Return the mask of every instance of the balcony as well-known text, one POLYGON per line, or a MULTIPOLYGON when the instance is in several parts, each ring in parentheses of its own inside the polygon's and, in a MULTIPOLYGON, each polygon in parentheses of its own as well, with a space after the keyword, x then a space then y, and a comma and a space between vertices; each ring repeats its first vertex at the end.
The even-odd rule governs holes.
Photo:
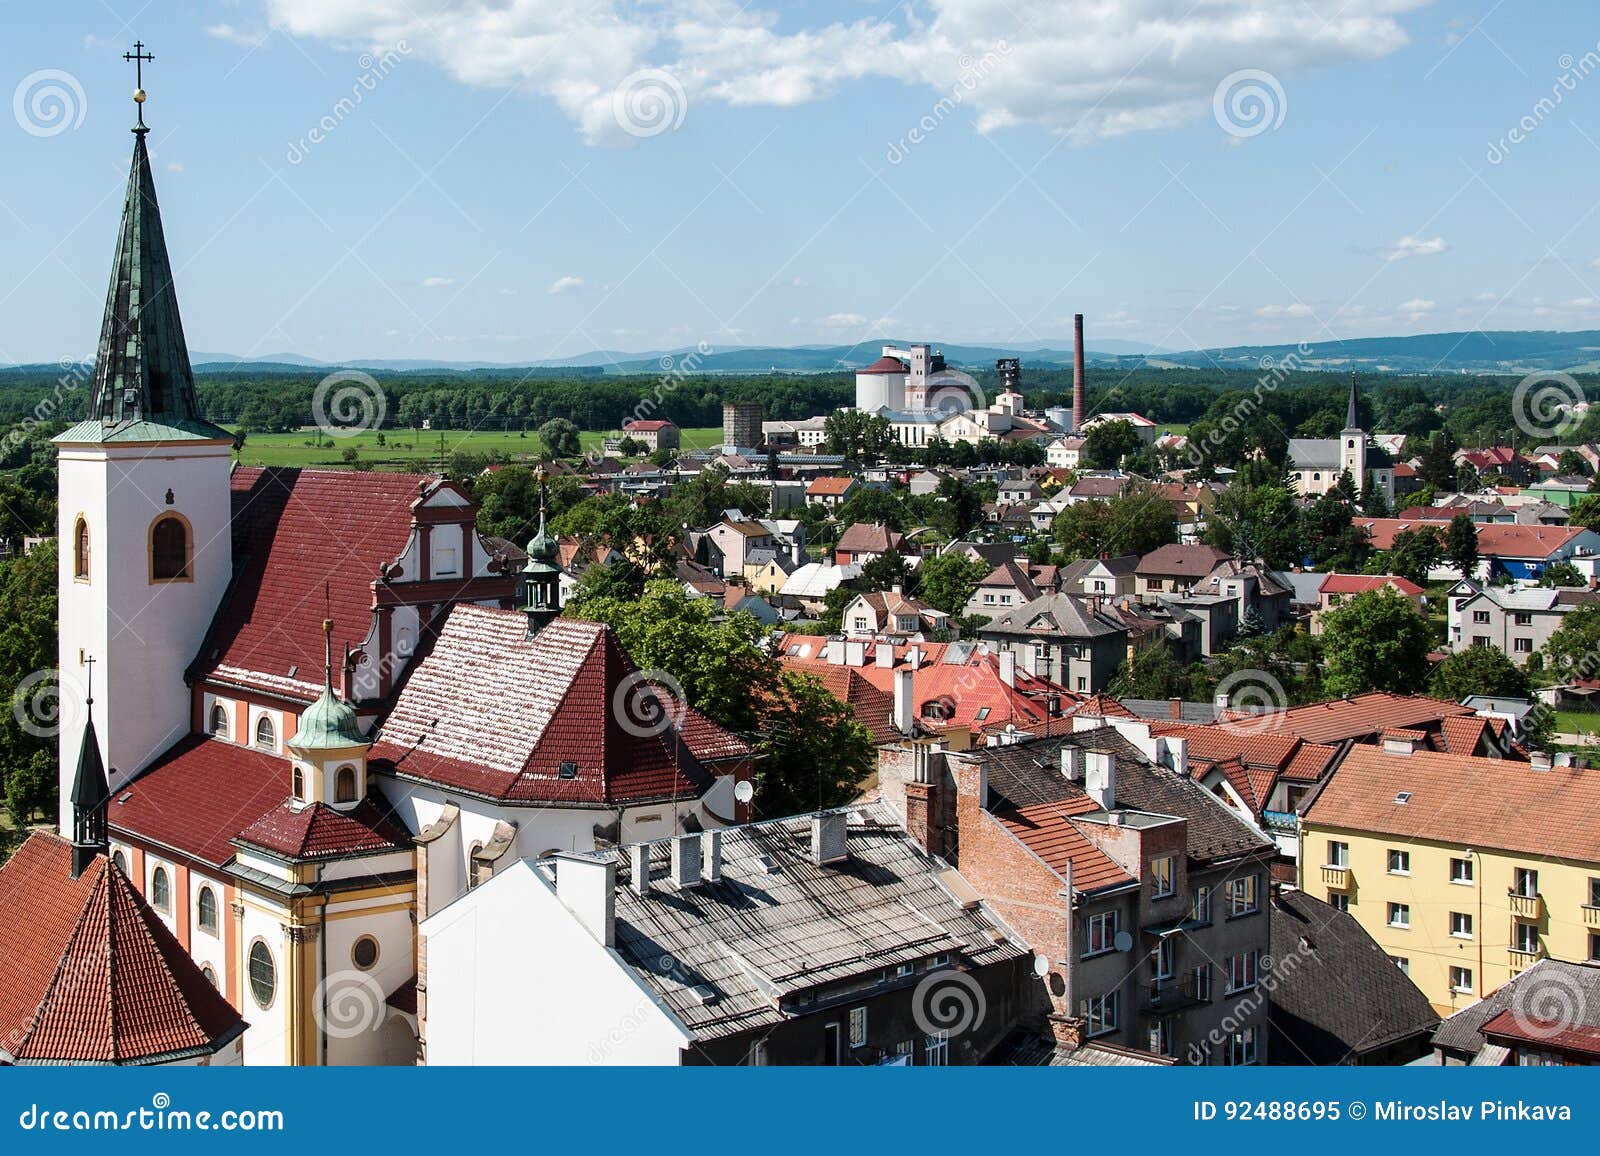
POLYGON ((1512 916, 1519 919, 1536 920, 1542 918, 1544 911, 1543 897, 1537 894, 1531 895, 1525 895, 1513 891, 1508 893, 1508 901, 1512 916))
POLYGON ((1340 890, 1348 890, 1352 884, 1352 873, 1349 866, 1324 865, 1321 868, 1322 882, 1329 887, 1340 890))
POLYGON ((1583 922, 1586 927, 1596 928, 1600 928, 1600 906, 1586 905, 1582 907, 1583 922))
POLYGON ((1210 1002, 1201 993, 1194 976, 1190 974, 1154 980, 1147 986, 1144 1010, 1151 1015, 1165 1015, 1180 1010, 1210 1002))
POLYGON ((1532 951, 1522 951, 1515 948, 1508 949, 1509 967, 1511 973, 1514 977, 1547 955, 1542 947, 1532 951))

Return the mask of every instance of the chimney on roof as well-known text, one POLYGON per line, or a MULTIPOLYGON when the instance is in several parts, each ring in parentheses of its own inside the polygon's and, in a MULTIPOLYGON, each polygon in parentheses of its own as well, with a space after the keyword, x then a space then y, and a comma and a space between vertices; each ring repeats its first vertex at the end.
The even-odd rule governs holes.
POLYGON ((843 638, 830 638, 825 645, 827 660, 830 665, 845 665, 845 643, 843 638))
POLYGON ((923 655, 919 646, 912 646, 908 651, 907 658, 911 669, 914 670, 920 669, 923 655))
POLYGON ((846 836, 847 832, 848 813, 842 810, 815 813, 811 820, 811 855, 813 863, 819 867, 840 863, 848 857, 846 836))
POLYGON ((1230 701, 1229 694, 1223 693, 1215 695, 1213 703, 1215 712, 1220 715, 1229 709, 1230 701))
POLYGON ((1069 743, 1061 747, 1059 753, 1059 761, 1061 773, 1066 780, 1076 783, 1081 782, 1083 777, 1082 753, 1079 748, 1069 743))
POLYGON ((865 665, 865 641, 858 639, 846 639, 844 642, 845 664, 851 667, 861 667, 865 665))
POLYGON ((1051 1031, 1057 1045, 1069 1049, 1075 1050, 1084 1046, 1086 1023, 1084 1019, 1078 1017, 1054 1013, 1049 1016, 1051 1031))
POLYGON ((1103 811, 1112 811, 1115 804, 1115 756, 1109 752, 1087 751, 1085 757, 1085 791, 1103 811))
POLYGON ((999 677, 1009 687, 1015 688, 1016 682, 1016 654, 1012 649, 1000 650, 998 657, 999 661, 999 677))
POLYGON ((722 831, 713 829, 705 831, 700 835, 703 872, 703 879, 710 884, 720 882, 722 878, 722 831))
POLYGON ((651 890, 650 869, 650 846, 644 843, 638 843, 630 846, 631 883, 634 891, 641 896, 648 896, 651 890))
POLYGON ((615 946, 615 899, 616 863, 610 854, 561 852, 557 854, 556 887, 558 900, 606 947, 615 946))
POLYGON ((1177 697, 1169 699, 1169 718, 1173 720, 1181 720, 1183 700, 1177 697))
POLYGON ((1383 735, 1383 748, 1386 754, 1401 755, 1410 755, 1422 748, 1423 744, 1415 738, 1390 732, 1383 735))
POLYGON ((914 714, 913 703, 914 675, 912 669, 902 668, 894 672, 893 693, 893 723, 896 730, 903 735, 910 736, 914 729, 914 714))
POLYGON ((676 836, 672 839, 670 851, 670 868, 671 880, 675 888, 682 890, 698 886, 701 880, 701 859, 702 845, 698 834, 676 836))
POLYGON ((878 668, 892 669, 894 665, 894 647, 892 643, 880 641, 876 644, 875 655, 875 663, 878 668))
POLYGON ((1073 396, 1073 432, 1081 431, 1086 418, 1083 323, 1083 314, 1074 314, 1074 373, 1073 396))
POLYGON ((1537 772, 1548 772, 1552 767, 1552 759, 1549 753, 1542 751, 1532 751, 1529 755, 1530 770, 1537 772))

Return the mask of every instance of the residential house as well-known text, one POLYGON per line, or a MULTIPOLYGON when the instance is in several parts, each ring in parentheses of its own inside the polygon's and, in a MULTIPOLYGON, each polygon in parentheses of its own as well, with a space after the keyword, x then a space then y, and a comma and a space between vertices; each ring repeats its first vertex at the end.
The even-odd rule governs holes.
POLYGON ((1426 997, 1352 916, 1307 893, 1275 887, 1269 907, 1273 985, 1269 1015, 1270 1054, 1275 1065, 1392 1066, 1410 1063, 1430 1053, 1440 1018, 1426 997))
POLYGON ((1221 562, 1192 592, 1201 595, 1219 595, 1237 602, 1240 627, 1251 625, 1258 632, 1273 633, 1291 617, 1292 590, 1287 580, 1258 563, 1229 558, 1221 562))
POLYGON ((1447 594, 1447 642, 1451 650, 1457 652, 1476 646, 1497 647, 1519 665, 1525 664, 1532 655, 1543 648, 1571 610, 1600 602, 1600 590, 1572 588, 1513 588, 1481 585, 1461 580, 1447 594))
POLYGON ((1072 733, 956 752, 913 743, 880 752, 879 779, 883 802, 906 819, 907 828, 929 851, 945 856, 1000 918, 1023 937, 1041 962, 1039 998, 1054 1021, 1075 1021, 1083 1039, 1138 1048, 1193 1064, 1257 1064, 1268 1059, 1266 974, 1270 941, 1266 906, 1272 845, 1187 776, 1182 745, 1157 738, 1138 720, 1087 721, 1072 733))
POLYGON ((1502 476, 1517 484, 1525 483, 1532 478, 1533 472, 1528 463, 1512 446, 1494 446, 1481 449, 1458 449, 1453 457, 1458 469, 1465 467, 1480 479, 1495 476, 1502 476))
POLYGON ((1563 755, 1554 766, 1548 756, 1525 762, 1437 753, 1414 743, 1387 738, 1382 746, 1354 745, 1301 816, 1300 886, 1355 916, 1444 1015, 1484 997, 1544 957, 1576 962, 1600 958, 1600 922, 1591 916, 1600 908, 1600 831, 1591 819, 1600 803, 1600 778, 1563 755))
POLYGON ((522 859, 424 922, 419 929, 438 975, 428 991, 436 1015, 429 1060, 445 1064, 809 1065, 936 1066, 979 1063, 1015 1028, 1031 983, 1032 957, 955 873, 917 845, 881 803, 686 835, 613 850, 522 859), (930 1029, 924 1003, 945 988, 986 1008, 951 1031, 930 1029))
POLYGON ((1099 600, 1056 593, 1042 594, 1000 614, 978 630, 979 638, 994 645, 998 652, 1015 652, 1020 669, 1058 683, 1082 695, 1104 690, 1128 652, 1128 628, 1099 609, 1099 600))
POLYGON ((723 519, 705 532, 705 537, 715 544, 720 560, 718 571, 724 578, 744 578, 756 552, 762 552, 761 565, 769 564, 779 548, 771 528, 762 522, 746 517, 736 510, 725 511, 723 519))
POLYGON ((832 510, 836 510, 843 505, 861 484, 856 478, 848 476, 826 476, 813 479, 806 488, 806 504, 820 505, 832 510))
POLYGON ((1002 481, 998 488, 998 501, 1003 504, 1030 504, 1039 501, 1043 495, 1038 483, 1030 478, 1002 481))
POLYGON ((641 442, 652 451, 680 448, 681 429, 671 420, 647 419, 629 421, 623 425, 622 431, 625 436, 641 442))
POLYGON ((1136 593, 1136 572, 1139 561, 1138 555, 1123 555, 1115 557, 1103 557, 1076 560, 1061 568, 1059 583, 1062 593, 1103 597, 1111 599, 1136 593))
POLYGON ((1139 597, 1147 599, 1170 594, 1188 595, 1216 570, 1217 566, 1229 559, 1228 553, 1213 546, 1198 544, 1186 545, 1168 544, 1142 556, 1135 570, 1135 591, 1139 597))
POLYGON ((1069 434, 1055 439, 1048 444, 1046 451, 1046 460, 1051 467, 1075 470, 1079 467, 1082 451, 1087 439, 1081 435, 1069 434))
POLYGON ((1434 1053, 1441 1066, 1594 1066, 1600 1063, 1600 969, 1588 963, 1576 964, 1546 957, 1537 961, 1484 999, 1452 1014, 1439 1025, 1432 1038, 1434 1053))
POLYGON ((1419 614, 1423 613, 1425 598, 1423 589, 1404 577, 1393 575, 1372 575, 1329 573, 1317 584, 1318 607, 1310 616, 1309 632, 1315 636, 1323 632, 1323 618, 1327 612, 1360 594, 1388 590, 1398 593, 1411 602, 1419 614))
POLYGON ((886 592, 870 592, 859 595, 845 607, 841 621, 845 633, 852 637, 891 637, 922 641, 926 632, 953 630, 949 616, 917 599, 906 596, 898 585, 886 592))
POLYGON ((1029 574, 1024 562, 1008 560, 1000 564, 980 581, 967 603, 964 613, 990 618, 1038 598, 1042 593, 1029 574))
POLYGON ((1108 501, 1124 494, 1132 483, 1137 480, 1134 476, 1117 471, 1081 475, 1065 492, 1065 503, 1071 505, 1093 500, 1108 501))
POLYGON ((1097 426, 1114 422, 1125 422, 1132 426, 1142 444, 1148 446, 1154 442, 1160 429, 1157 424, 1141 414, 1130 412, 1102 412, 1086 419, 1082 426, 1082 431, 1086 434, 1097 426))
POLYGON ((897 552, 910 558, 916 556, 914 547, 909 546, 905 541, 904 535, 879 523, 857 523, 846 528, 840 535, 834 547, 834 562, 838 565, 864 565, 887 553, 897 552))

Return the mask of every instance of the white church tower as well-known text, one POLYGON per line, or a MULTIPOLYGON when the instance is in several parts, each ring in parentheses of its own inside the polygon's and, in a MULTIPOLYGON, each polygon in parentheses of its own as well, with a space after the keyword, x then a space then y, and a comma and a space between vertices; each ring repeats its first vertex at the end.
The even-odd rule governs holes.
POLYGON ((1352 372, 1348 399, 1346 427, 1339 433, 1341 470, 1350 474, 1358 492, 1364 487, 1367 481, 1367 447, 1365 431, 1360 428, 1357 407, 1358 398, 1355 374, 1352 372))
MULTIPOLYGON (((87 659, 95 659, 97 734, 113 797, 130 777, 190 730, 190 696, 183 675, 197 653, 232 573, 229 476, 232 435, 200 417, 148 158, 140 88, 133 155, 86 418, 57 437, 59 481, 59 654, 63 718, 82 718, 87 659)), ((61 831, 71 836, 71 772, 78 764, 84 728, 65 724, 60 731, 61 831)))

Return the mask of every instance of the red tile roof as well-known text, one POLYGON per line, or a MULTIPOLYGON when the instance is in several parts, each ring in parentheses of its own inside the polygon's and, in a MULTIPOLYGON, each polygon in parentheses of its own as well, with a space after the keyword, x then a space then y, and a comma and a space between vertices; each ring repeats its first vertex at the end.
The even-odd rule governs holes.
POLYGON ((219 867, 235 856, 231 840, 242 830, 289 798, 291 788, 291 766, 287 759, 204 735, 190 735, 179 741, 123 789, 114 794, 107 817, 113 831, 161 845, 219 867))
POLYGON ((1386 692, 1370 692, 1349 698, 1291 708, 1268 716, 1232 713, 1228 717, 1245 720, 1261 734, 1294 735, 1313 743, 1332 743, 1378 735, 1383 731, 1439 722, 1448 717, 1474 715, 1473 709, 1451 702, 1419 696, 1398 695, 1386 692))
POLYGON ((1404 838, 1444 841, 1452 845, 1600 863, 1600 827, 1593 819, 1600 807, 1600 773, 1560 766, 1541 771, 1521 762, 1418 751, 1407 754, 1389 753, 1379 746, 1356 745, 1350 751, 1306 811, 1307 822, 1404 838), (1395 802, 1401 792, 1410 793, 1406 803, 1395 802))
MULTIPOLYGON (((1537 1016, 1525 1008, 1506 1008, 1481 1025, 1479 1031, 1486 1036, 1519 1041, 1540 1052, 1577 1052, 1600 1057, 1600 1026, 1573 1020, 1585 1010, 1580 1006, 1570 1018, 1565 1015, 1549 1018, 1537 1016)), ((1552 995, 1559 993, 1564 997, 1566 988, 1552 984, 1550 991, 1552 995)), ((1559 1004, 1559 998, 1549 1000, 1550 1004, 1559 1004)))
POLYGON ((903 541, 903 535, 880 524, 858 523, 850 526, 844 530, 835 546, 835 554, 874 553, 880 554, 899 549, 903 541))
POLYGON ((805 671, 819 679, 833 697, 853 708, 853 718, 871 732, 874 745, 880 746, 897 741, 904 737, 893 727, 893 695, 880 689, 862 676, 858 669, 845 666, 830 666, 825 669, 805 671))
POLYGON ((1482 753, 1479 749, 1483 741, 1488 719, 1480 717, 1445 718, 1441 724, 1441 730, 1446 750, 1451 754, 1462 755, 1476 755, 1482 753))
POLYGON ((286 802, 263 816, 237 834, 238 841, 290 859, 309 860, 356 856, 411 848, 411 837, 388 810, 368 798, 349 810, 342 811, 321 803, 294 809, 286 802))
POLYGON ((856 479, 849 477, 818 477, 807 486, 807 494, 814 496, 839 496, 844 494, 856 483, 856 479))
POLYGON ((1570 544, 1573 539, 1587 532, 1582 526, 1519 525, 1494 523, 1478 525, 1477 540, 1480 555, 1487 557, 1544 558, 1570 544))
POLYGON ((1073 815, 1099 811, 1099 805, 1086 796, 1038 803, 995 811, 993 816, 1043 862, 1064 878, 1070 866, 1074 890, 1089 891, 1131 882, 1134 877, 1111 859, 1077 829, 1070 819, 1073 815))
POLYGON ((15 1063, 138 1064, 211 1054, 240 1034, 246 1026, 123 874, 102 856, 77 880, 70 879, 71 844, 50 832, 34 832, 0 870, 0 958, 5 959, 5 982, 0 984, 0 1053, 15 1063))
POLYGON ((903 362, 885 354, 868 366, 856 371, 858 375, 902 374, 907 372, 907 367, 903 362))
POLYGON ((611 628, 594 622, 558 618, 529 640, 525 615, 460 603, 451 610, 430 653, 416 665, 383 726, 371 758, 376 769, 498 799, 523 802, 614 803, 672 796, 697 797, 709 785, 708 761, 749 757, 749 747, 667 695, 667 716, 655 715, 662 703, 645 695, 648 683, 622 651, 611 628), (681 744, 670 718, 682 712, 681 744))
POLYGON ((627 431, 653 432, 675 427, 675 423, 669 420, 653 419, 646 420, 635 420, 625 423, 622 428, 627 431))
POLYGON ((1415 596, 1423 594, 1423 589, 1404 577, 1393 575, 1365 575, 1332 573, 1319 586, 1320 594, 1357 594, 1391 587, 1408 596, 1415 596))
POLYGON ((1141 576, 1176 577, 1198 580, 1209 575, 1219 563, 1227 560, 1229 556, 1226 552, 1211 546, 1199 544, 1182 545, 1170 544, 1158 548, 1141 558, 1135 572, 1141 576))
POLYGON ((381 567, 401 555, 411 534, 411 507, 425 478, 404 474, 354 471, 240 468, 232 474, 235 562, 242 565, 196 665, 204 673, 311 702, 321 690, 324 656, 322 621, 328 616, 324 596, 325 582, 330 594, 336 653, 364 642, 371 627, 373 592, 381 567))

